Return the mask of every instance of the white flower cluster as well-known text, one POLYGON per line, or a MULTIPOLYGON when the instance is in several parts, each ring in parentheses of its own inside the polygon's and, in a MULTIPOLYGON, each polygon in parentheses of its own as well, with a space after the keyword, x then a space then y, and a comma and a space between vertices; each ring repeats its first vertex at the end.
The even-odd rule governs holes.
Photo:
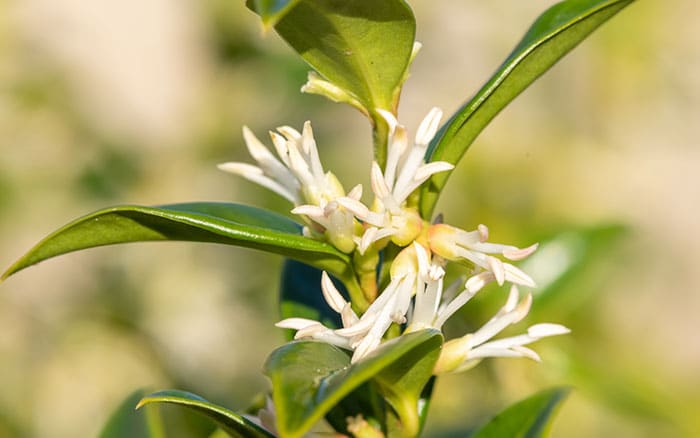
POLYGON ((369 207, 361 202, 362 188, 360 184, 346 194, 338 179, 330 172, 324 172, 309 122, 305 124, 302 134, 287 126, 270 133, 279 160, 245 127, 243 131, 245 141, 258 166, 241 163, 224 163, 219 168, 242 176, 271 190, 290 200, 296 206, 291 212, 301 215, 307 223, 309 234, 323 234, 328 241, 343 252, 364 254, 368 249, 381 250, 390 241, 403 248, 391 263, 388 283, 363 314, 358 316, 324 271, 321 284, 326 303, 341 316, 343 328, 331 329, 317 321, 301 318, 290 318, 276 323, 278 327, 296 330, 295 339, 312 338, 353 351, 352 362, 357 362, 378 348, 391 324, 405 325, 404 333, 429 328, 441 329, 442 325, 488 283, 512 283, 508 300, 495 316, 477 331, 446 342, 435 370, 439 373, 467 369, 484 357, 506 356, 539 359, 535 352, 523 346, 544 337, 568 333, 568 329, 558 324, 537 324, 528 329, 527 334, 491 341, 493 337, 509 325, 519 322, 527 315, 533 298, 529 293, 521 299, 517 286, 534 287, 535 283, 525 272, 498 257, 511 261, 523 260, 537 249, 537 244, 524 248, 487 242, 489 230, 484 224, 469 232, 444 224, 427 224, 407 201, 410 195, 434 174, 453 169, 452 164, 445 162, 424 163, 424 158, 428 145, 436 133, 443 112, 434 107, 420 124, 413 146, 408 145, 406 129, 389 112, 381 112, 390 128, 387 162, 383 172, 377 162, 372 163, 371 182, 374 201, 369 207), (445 266, 450 260, 465 263, 474 269, 468 280, 444 288, 445 266))

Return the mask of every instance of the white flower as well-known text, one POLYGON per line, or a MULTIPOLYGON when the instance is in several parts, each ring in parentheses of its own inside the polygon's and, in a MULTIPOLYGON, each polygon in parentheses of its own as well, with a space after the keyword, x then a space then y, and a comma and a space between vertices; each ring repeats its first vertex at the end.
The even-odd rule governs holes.
POLYGON ((303 318, 289 318, 277 323, 277 327, 297 330, 294 339, 310 338, 329 343, 353 351, 352 362, 354 363, 366 356, 378 347, 385 333, 392 323, 402 324, 406 322, 406 314, 411 303, 411 299, 416 289, 416 281, 418 277, 418 268, 415 249, 419 245, 415 244, 401 251, 392 264, 390 275, 391 279, 389 284, 359 319, 333 284, 327 274, 323 272, 321 284, 324 298, 331 308, 341 315, 343 328, 334 330, 324 326, 320 322, 303 318))
POLYGON ((532 301, 532 295, 528 294, 518 303, 519 294, 516 286, 512 285, 506 304, 490 320, 474 333, 468 334, 462 337, 448 341, 444 346, 434 372, 438 374, 449 372, 459 372, 470 368, 486 357, 526 357, 537 361, 541 358, 532 350, 523 346, 545 337, 569 333, 570 329, 558 324, 544 323, 533 325, 528 329, 526 334, 490 341, 489 340, 508 326, 519 322, 528 314, 532 301))
POLYGON ((358 200, 362 192, 361 186, 355 187, 347 196, 341 184, 333 173, 325 172, 321 163, 310 123, 307 120, 301 133, 290 127, 284 126, 277 129, 279 133, 269 132, 279 158, 276 158, 270 151, 247 127, 243 127, 243 136, 249 152, 259 166, 236 162, 223 163, 218 166, 221 170, 236 174, 269 189, 292 202, 296 207, 292 212, 306 217, 316 232, 325 233, 329 241, 341 251, 350 252, 355 248, 355 229, 357 224, 352 213, 341 206, 336 200, 342 197, 353 200, 358 200))
MULTIPOLYGON (((278 328, 286 328, 296 330, 295 339, 311 338, 347 349, 351 349, 353 339, 352 336, 342 336, 336 333, 336 331, 325 326, 319 322, 314 320, 303 318, 287 318, 275 324, 278 328)), ((345 301, 342 295, 333 284, 325 270, 322 274, 321 285, 324 298, 329 306, 335 311, 341 315, 343 327, 349 327, 357 323, 359 319, 351 307, 350 303, 345 301)))
POLYGON ((434 174, 453 169, 454 166, 446 162, 433 162, 426 164, 424 158, 428 145, 437 131, 443 113, 437 108, 433 108, 420 124, 413 146, 409 148, 406 130, 391 113, 382 110, 378 110, 389 124, 390 132, 386 167, 383 173, 376 162, 372 163, 371 176, 371 187, 376 199, 371 210, 358 200, 340 198, 338 201, 368 225, 361 239, 356 239, 359 251, 363 254, 371 244, 390 236, 392 241, 399 246, 405 246, 411 243, 421 231, 422 220, 417 211, 406 207, 405 203, 410 194, 434 174))
POLYGON ((488 228, 484 225, 479 225, 477 230, 469 232, 444 224, 434 224, 428 231, 428 239, 431 251, 449 260, 457 260, 461 259, 469 261, 478 269, 486 271, 472 281, 484 284, 495 280, 499 285, 503 285, 505 281, 529 287, 536 287, 533 279, 521 270, 509 263, 505 263, 499 259, 488 254, 500 254, 508 260, 521 260, 533 253, 537 248, 537 244, 521 249, 511 245, 496 244, 485 242, 488 238, 488 228))

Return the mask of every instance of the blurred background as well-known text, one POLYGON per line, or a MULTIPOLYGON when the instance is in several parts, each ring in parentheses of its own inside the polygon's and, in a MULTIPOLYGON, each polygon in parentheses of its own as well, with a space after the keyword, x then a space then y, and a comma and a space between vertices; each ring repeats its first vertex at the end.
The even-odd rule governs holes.
MULTIPOLYGON (((493 241, 526 245, 539 240, 543 246, 525 268, 540 282, 531 316, 516 331, 535 321, 560 322, 574 329, 571 335, 542 341, 534 347, 544 359, 542 364, 521 360, 491 360, 464 374, 446 377, 438 382, 426 435, 459 437, 511 402, 551 385, 566 384, 574 388, 554 424, 553 437, 700 436, 700 343, 698 339, 700 236, 695 229, 700 219, 700 34, 697 27, 698 3, 680 0, 670 7, 661 2, 638 2, 612 19, 501 113, 471 148, 452 179, 438 207, 448 222, 472 230, 479 222, 489 225, 493 241)), ((267 130, 285 124, 297 127, 312 119, 324 163, 349 187, 367 181, 371 158, 369 125, 355 110, 298 92, 309 68, 274 34, 262 35, 257 19, 240 0, 208 0, 197 2, 114 0, 25 0, 0 3, 0 265, 3 269, 45 235, 74 218, 104 206, 128 203, 151 205, 196 200, 235 201, 287 212, 290 205, 256 186, 216 170, 217 162, 248 159, 240 134, 245 123, 263 139, 267 130)), ((112 410, 134 389, 178 387, 240 411, 269 386, 260 371, 267 354, 284 340, 281 332, 271 326, 277 319, 276 291, 281 258, 250 250, 206 244, 150 243, 95 249, 54 259, 22 272, 0 285, 0 437, 95 437, 112 410)), ((432 105, 450 113, 479 88, 510 51, 536 16, 555 1, 413 1, 422 48, 404 90, 399 116, 412 133, 432 105)), ((481 294, 446 330, 457 335, 480 326, 505 300, 505 290, 481 294)), ((176 436, 204 436, 204 423, 165 408, 176 436)))

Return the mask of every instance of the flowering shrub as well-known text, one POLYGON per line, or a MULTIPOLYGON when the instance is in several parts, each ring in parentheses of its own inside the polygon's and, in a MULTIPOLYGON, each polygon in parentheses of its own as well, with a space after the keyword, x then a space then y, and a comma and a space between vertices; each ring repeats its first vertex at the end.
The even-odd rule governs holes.
MULTIPOLYGON (((447 179, 476 136, 503 107, 573 47, 632 0, 566 0, 554 6, 540 16, 495 74, 465 105, 441 125, 442 111, 433 107, 411 137, 397 117, 401 88, 421 44, 414 41, 415 21, 410 7, 401 0, 358 0, 343 2, 328 0, 250 1, 249 6, 314 68, 302 90, 353 106, 367 117, 373 128, 374 160, 369 170, 371 194, 360 185, 347 186, 322 165, 321 154, 309 121, 300 131, 285 125, 270 133, 270 148, 245 126, 242 134, 254 163, 224 162, 219 168, 261 185, 288 200, 299 222, 269 211, 231 203, 190 203, 155 207, 123 206, 100 210, 66 225, 39 243, 6 272, 4 277, 45 259, 79 249, 124 242, 156 240, 189 240, 244 246, 276 253, 309 265, 320 271, 320 283, 307 283, 304 292, 281 290, 281 301, 307 303, 309 294, 323 295, 314 318, 295 313, 293 306, 286 309, 276 327, 294 330, 294 340, 271 352, 264 369, 272 384, 271 396, 255 416, 239 414, 182 391, 163 391, 140 398, 138 407, 161 401, 182 405, 209 417, 233 437, 296 437, 329 431, 337 436, 374 437, 418 437, 425 422, 433 380, 442 374, 466 371, 486 358, 509 357, 541 358, 527 345, 546 337, 569 333, 566 327, 553 323, 536 323, 517 336, 497 337, 502 330, 521 321, 529 312, 533 295, 519 292, 537 287, 530 275, 515 265, 537 251, 537 242, 525 247, 490 242, 488 226, 481 224, 469 232, 450 225, 432 211, 447 179), (510 288, 506 302, 481 328, 446 340, 442 326, 489 283, 510 288), (447 264, 461 265, 466 274, 445 286, 447 264)), ((513 406, 478 432, 478 436, 541 435, 552 408, 566 391, 554 388, 513 406)), ((109 424, 105 433, 119 428, 109 424)))

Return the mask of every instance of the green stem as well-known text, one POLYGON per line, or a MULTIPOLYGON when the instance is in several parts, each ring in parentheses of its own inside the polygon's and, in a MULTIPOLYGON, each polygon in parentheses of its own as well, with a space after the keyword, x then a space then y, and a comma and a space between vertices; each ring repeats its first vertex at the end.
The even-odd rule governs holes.
POLYGON ((398 415, 402 426, 401 436, 407 438, 412 438, 417 437, 420 431, 420 420, 417 407, 418 405, 417 401, 412 397, 406 397, 405 395, 402 397, 392 397, 392 404, 398 415))
POLYGON ((374 111, 371 115, 373 134, 374 156, 375 161, 379 164, 380 168, 384 168, 386 164, 388 141, 389 127, 386 121, 382 116, 375 112, 374 111))

